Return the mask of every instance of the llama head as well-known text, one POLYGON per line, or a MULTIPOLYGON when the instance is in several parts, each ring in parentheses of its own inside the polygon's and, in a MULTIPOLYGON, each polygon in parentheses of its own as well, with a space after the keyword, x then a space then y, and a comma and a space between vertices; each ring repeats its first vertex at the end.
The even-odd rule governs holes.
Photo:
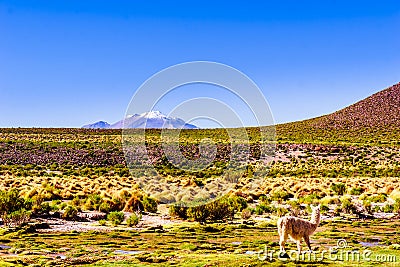
POLYGON ((314 205, 310 204, 310 206, 313 212, 319 212, 320 210, 321 205, 320 204, 316 205, 314 205))
POLYGON ((320 208, 320 204, 319 204, 315 206, 311 204, 310 206, 312 210, 311 222, 316 223, 316 225, 318 225, 320 221, 320 215, 321 217, 320 208))

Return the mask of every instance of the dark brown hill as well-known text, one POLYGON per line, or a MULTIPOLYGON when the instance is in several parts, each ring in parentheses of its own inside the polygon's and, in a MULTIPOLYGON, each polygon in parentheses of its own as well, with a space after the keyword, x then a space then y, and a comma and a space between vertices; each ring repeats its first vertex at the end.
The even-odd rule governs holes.
POLYGON ((365 128, 368 127, 380 128, 384 127, 391 128, 396 128, 400 127, 400 82, 390 87, 372 95, 350 106, 331 114, 316 118, 308 121, 313 126, 317 128, 351 129, 365 128))

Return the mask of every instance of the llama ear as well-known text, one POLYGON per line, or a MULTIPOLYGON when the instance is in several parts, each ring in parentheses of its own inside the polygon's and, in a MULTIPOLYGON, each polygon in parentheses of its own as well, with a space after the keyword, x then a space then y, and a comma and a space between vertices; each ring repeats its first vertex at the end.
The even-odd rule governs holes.
POLYGON ((313 210, 314 209, 320 208, 320 204, 316 205, 312 204, 310 204, 310 206, 313 210))

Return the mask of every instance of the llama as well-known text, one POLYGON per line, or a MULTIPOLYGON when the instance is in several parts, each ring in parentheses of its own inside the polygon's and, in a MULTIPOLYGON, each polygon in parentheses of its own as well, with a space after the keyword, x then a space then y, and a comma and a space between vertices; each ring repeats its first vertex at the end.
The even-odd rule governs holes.
POLYGON ((285 253, 285 243, 289 236, 297 245, 298 253, 301 254, 301 240, 304 239, 311 253, 312 250, 310 243, 310 235, 312 235, 318 226, 320 221, 320 205, 316 206, 309 205, 312 209, 311 221, 309 221, 299 218, 291 216, 286 216, 279 219, 277 223, 279 236, 280 236, 280 251, 285 253))

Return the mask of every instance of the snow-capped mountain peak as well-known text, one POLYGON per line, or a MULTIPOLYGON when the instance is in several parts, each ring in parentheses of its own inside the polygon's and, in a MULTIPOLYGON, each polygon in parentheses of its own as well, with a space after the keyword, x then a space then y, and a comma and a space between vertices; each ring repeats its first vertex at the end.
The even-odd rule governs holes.
POLYGON ((86 128, 105 128, 112 129, 135 128, 157 128, 180 129, 194 129, 198 128, 197 126, 187 123, 183 120, 179 118, 173 117, 168 117, 159 111, 150 111, 139 114, 131 115, 126 115, 125 119, 119 121, 111 125, 108 124, 104 125, 93 124, 84 126, 86 128))
POLYGON ((160 118, 158 119, 167 118, 167 116, 163 114, 159 111, 151 111, 149 112, 145 112, 140 114, 140 116, 146 118, 151 119, 155 119, 160 118))
POLYGON ((136 116, 140 116, 137 114, 129 114, 125 116, 127 117, 125 118, 130 118, 136 116))

